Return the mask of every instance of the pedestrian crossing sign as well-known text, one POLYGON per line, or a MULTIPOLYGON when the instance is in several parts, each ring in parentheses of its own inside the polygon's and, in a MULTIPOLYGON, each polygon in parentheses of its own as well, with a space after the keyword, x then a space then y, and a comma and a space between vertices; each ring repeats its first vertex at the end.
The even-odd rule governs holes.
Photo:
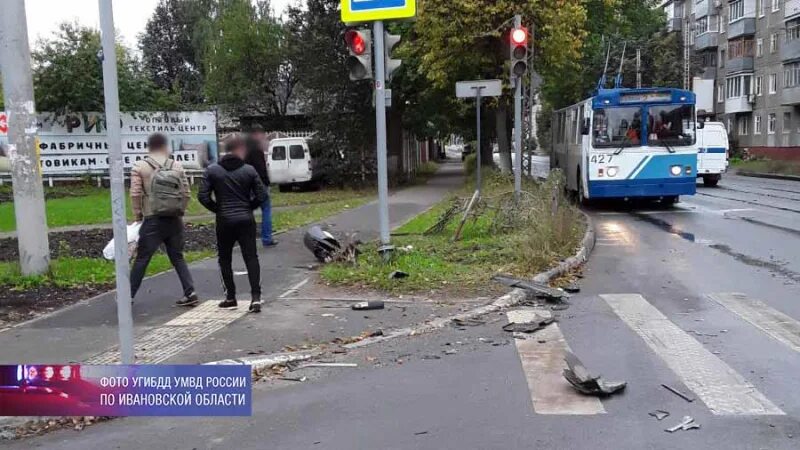
POLYGON ((341 13, 342 21, 346 23, 373 21, 388 19, 398 19, 415 17, 416 11, 416 0, 341 0, 341 13))

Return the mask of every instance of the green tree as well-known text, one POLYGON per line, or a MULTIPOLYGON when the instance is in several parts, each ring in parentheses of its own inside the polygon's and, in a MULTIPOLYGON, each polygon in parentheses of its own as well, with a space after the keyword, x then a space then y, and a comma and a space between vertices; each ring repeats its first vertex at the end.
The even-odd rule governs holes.
POLYGON ((145 30, 139 37, 139 47, 142 53, 142 60, 144 68, 156 86, 164 90, 175 92, 180 96, 181 104, 190 105, 203 103, 203 75, 195 38, 195 30, 199 30, 199 22, 205 18, 199 13, 206 2, 195 0, 160 0, 146 26, 145 30))
MULTIPOLYGON (((38 110, 59 113, 74 111, 104 111, 104 101, 102 71, 101 63, 98 57, 101 49, 100 34, 98 30, 64 22, 51 38, 38 41, 32 53, 35 99, 38 110)), ((155 86, 143 71, 139 60, 119 42, 116 49, 118 66, 118 80, 120 103, 120 109, 127 111, 147 111, 169 110, 177 107, 177 99, 155 86)))
POLYGON ((374 168, 374 110, 372 106, 372 81, 351 82, 345 63, 347 52, 343 39, 345 25, 340 21, 339 0, 308 0, 304 9, 293 7, 288 9, 286 26, 288 50, 288 63, 297 73, 302 75, 296 98, 302 109, 310 118, 313 128, 317 133, 312 143, 312 150, 330 179, 339 184, 373 183, 374 168))
POLYGON ((254 4, 247 0, 225 0, 218 3, 218 10, 210 25, 204 57, 206 66, 205 94, 211 102, 225 106, 235 112, 255 112, 260 114, 285 115, 285 102, 280 102, 284 93, 281 89, 281 71, 285 58, 283 31, 281 25, 272 14, 267 1, 259 0, 254 4))

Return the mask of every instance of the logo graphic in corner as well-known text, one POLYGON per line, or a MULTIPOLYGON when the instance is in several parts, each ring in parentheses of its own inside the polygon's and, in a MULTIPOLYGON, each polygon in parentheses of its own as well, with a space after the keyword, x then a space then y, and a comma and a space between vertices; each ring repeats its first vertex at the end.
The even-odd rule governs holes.
POLYGON ((0 113, 0 132, 1 136, 6 134, 8 130, 7 123, 7 117, 5 113, 0 113))

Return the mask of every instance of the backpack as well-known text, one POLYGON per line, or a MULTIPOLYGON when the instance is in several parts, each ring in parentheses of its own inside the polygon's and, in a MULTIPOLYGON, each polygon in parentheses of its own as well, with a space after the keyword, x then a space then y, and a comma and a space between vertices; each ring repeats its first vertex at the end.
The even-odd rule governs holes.
POLYGON ((183 188, 183 180, 182 173, 178 170, 174 170, 174 161, 168 158, 163 166, 154 159, 146 156, 145 160, 155 171, 150 182, 150 190, 148 199, 150 208, 150 214, 156 216, 181 216, 184 214, 185 202, 183 188))

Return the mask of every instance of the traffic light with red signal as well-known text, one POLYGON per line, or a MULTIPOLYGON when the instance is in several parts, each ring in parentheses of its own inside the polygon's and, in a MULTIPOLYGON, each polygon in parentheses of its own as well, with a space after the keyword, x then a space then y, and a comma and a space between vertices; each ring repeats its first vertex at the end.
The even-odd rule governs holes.
POLYGON ((372 38, 370 30, 352 29, 346 30, 344 37, 348 50, 349 54, 346 60, 346 66, 348 70, 350 79, 354 81, 359 80, 372 79, 372 38))
POLYGON ((509 36, 510 64, 510 75, 512 79, 521 77, 527 72, 528 58, 528 44, 529 36, 528 31, 525 27, 519 26, 511 29, 509 36))

